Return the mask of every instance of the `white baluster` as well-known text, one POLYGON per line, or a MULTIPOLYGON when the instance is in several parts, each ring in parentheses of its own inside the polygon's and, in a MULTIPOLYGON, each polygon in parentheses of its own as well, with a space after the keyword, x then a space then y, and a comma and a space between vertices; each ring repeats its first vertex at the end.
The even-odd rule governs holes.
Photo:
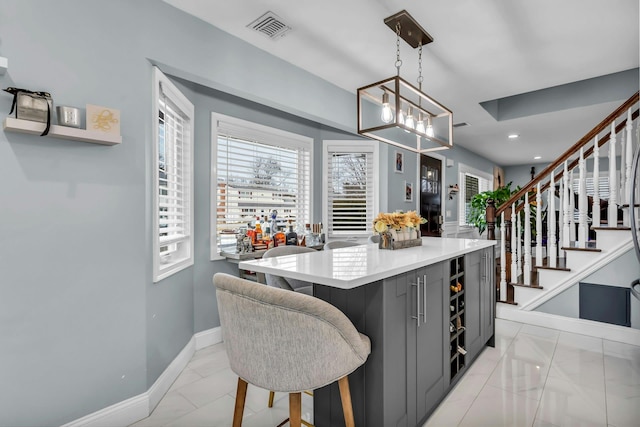
POLYGON ((588 237, 588 225, 587 223, 588 205, 586 187, 586 166, 584 158, 584 148, 580 148, 579 169, 578 205, 579 216, 578 237, 578 247, 582 248, 586 248, 588 237))
POLYGON ((513 203, 511 213, 511 283, 517 283, 518 270, 517 269, 517 241, 516 224, 515 203, 513 203))
POLYGON ((574 242, 577 240, 576 235, 575 212, 575 203, 574 180, 574 174, 572 169, 569 173, 569 190, 568 194, 569 200, 569 241, 574 242))
POLYGON ((542 236, 543 232, 542 228, 542 199, 540 187, 541 187, 540 183, 537 184, 536 199, 536 266, 543 266, 543 259, 542 236))
POLYGON ((552 171, 550 181, 550 185, 548 193, 548 233, 548 267, 557 267, 557 253, 556 230, 556 222, 555 199, 555 172, 552 171))
POLYGON ((564 175, 562 176, 564 177, 558 180, 558 216, 558 241, 561 248, 565 239, 564 227, 565 217, 566 213, 564 207, 564 203, 567 198, 566 195, 566 189, 564 175))
POLYGON ((619 204, 625 204, 626 202, 625 198, 626 194, 625 185, 625 169, 626 159, 625 161, 626 151, 625 147, 626 143, 626 135, 625 131, 622 131, 620 141, 620 170, 618 186, 618 200, 619 204))
POLYGON ((504 212, 501 212, 501 231, 500 229, 501 236, 500 261, 500 268, 501 272, 500 277, 500 301, 507 301, 507 293, 506 270, 506 226, 504 212))
POLYGON ((525 212, 524 227, 524 269, 523 273, 524 279, 524 285, 531 285, 531 222, 530 211, 529 196, 527 192, 525 195, 525 203, 524 208, 525 212))
POLYGON ((568 170, 568 163, 566 160, 564 163, 563 177, 562 179, 564 183, 562 203, 561 208, 563 212, 562 217, 561 215, 562 220, 563 234, 562 232, 563 239, 561 243, 563 247, 570 247, 570 206, 569 202, 571 193, 570 190, 570 176, 568 170))
MULTIPOLYGON (((627 113, 626 136, 626 145, 622 147, 626 154, 625 159, 625 172, 623 180, 624 184, 624 199, 626 204, 629 204, 632 190, 632 163, 634 151, 633 150, 633 141, 632 132, 633 128, 632 119, 632 111, 630 108, 627 113)), ((634 209, 631 205, 628 209, 623 211, 624 215, 623 222, 624 220, 624 226, 629 226, 629 209, 634 209)))
POLYGON ((599 145, 598 136, 596 136, 594 142, 594 147, 593 154, 594 158, 593 165, 593 184, 594 192, 593 196, 592 215, 592 227, 600 227, 600 207, 599 184, 599 145))
POLYGON ((517 271, 519 277, 522 273, 522 253, 523 255, 522 248, 522 227, 521 214, 518 213, 516 219, 517 217, 517 248, 516 246, 517 252, 517 271))
POLYGON ((608 204, 608 227, 617 227, 617 214, 618 192, 616 157, 616 145, 615 120, 611 126, 611 135, 609 143, 609 184, 610 194, 608 204))

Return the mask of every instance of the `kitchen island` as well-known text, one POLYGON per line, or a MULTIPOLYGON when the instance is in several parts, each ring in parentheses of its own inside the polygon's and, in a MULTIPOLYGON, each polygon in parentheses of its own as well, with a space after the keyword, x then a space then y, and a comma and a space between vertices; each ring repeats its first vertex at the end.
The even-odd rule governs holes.
MULTIPOLYGON (((372 352, 365 364, 349 376, 356 426, 417 426, 423 423, 487 343, 493 345, 495 308, 495 294, 493 241, 423 237, 421 246, 398 250, 381 250, 375 245, 364 245, 318 252, 241 262, 240 268, 311 282, 314 286, 314 296, 330 302, 344 312, 359 331, 369 336, 372 343, 372 352)), ((337 384, 314 391, 314 424, 319 427, 344 425, 341 403, 337 384)))

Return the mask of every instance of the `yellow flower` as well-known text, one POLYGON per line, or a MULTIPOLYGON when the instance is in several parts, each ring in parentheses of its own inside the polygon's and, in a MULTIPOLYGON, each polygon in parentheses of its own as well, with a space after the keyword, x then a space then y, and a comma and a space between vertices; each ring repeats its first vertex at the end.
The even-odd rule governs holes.
POLYGON ((375 231, 379 232, 380 233, 385 232, 387 229, 387 224, 386 224, 382 221, 377 221, 374 226, 375 231))

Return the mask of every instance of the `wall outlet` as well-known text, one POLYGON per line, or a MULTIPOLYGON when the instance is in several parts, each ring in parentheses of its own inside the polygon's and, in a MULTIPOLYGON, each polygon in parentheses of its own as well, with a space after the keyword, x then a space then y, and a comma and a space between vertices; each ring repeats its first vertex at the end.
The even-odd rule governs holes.
POLYGON ((446 210, 446 218, 450 218, 452 215, 452 214, 451 210, 446 210))

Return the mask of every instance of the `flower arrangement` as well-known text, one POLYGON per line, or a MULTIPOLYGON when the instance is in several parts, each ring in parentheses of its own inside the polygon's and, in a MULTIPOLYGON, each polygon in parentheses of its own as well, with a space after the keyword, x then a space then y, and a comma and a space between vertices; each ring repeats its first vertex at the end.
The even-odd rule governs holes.
POLYGON ((399 241, 417 239, 420 237, 419 230, 420 225, 428 221, 419 215, 416 211, 407 211, 409 212, 379 213, 373 223, 374 229, 380 236, 380 248, 390 248, 393 241, 399 241))

